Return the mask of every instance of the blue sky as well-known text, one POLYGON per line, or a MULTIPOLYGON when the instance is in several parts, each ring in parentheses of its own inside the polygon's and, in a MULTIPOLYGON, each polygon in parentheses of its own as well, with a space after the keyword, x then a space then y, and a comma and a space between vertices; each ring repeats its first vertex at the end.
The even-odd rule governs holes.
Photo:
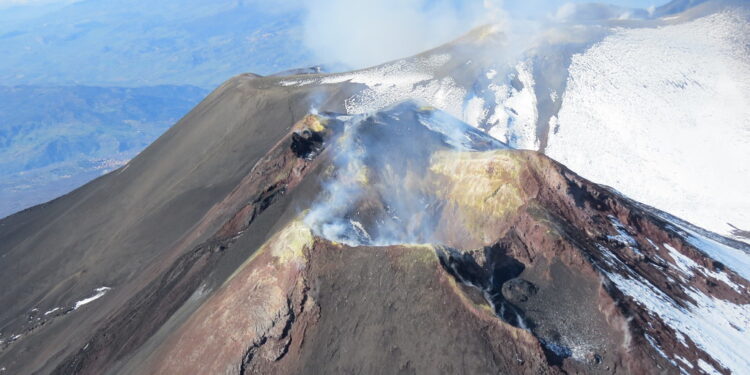
MULTIPOLYGON (((522 9, 525 11, 529 11, 533 9, 548 8, 556 8, 568 2, 591 2, 591 0, 505 0, 505 7, 511 10, 516 9, 522 9)), ((0 7, 16 6, 23 5, 34 5, 58 3, 69 3, 81 0, 0 0, 0 7)), ((658 6, 667 1, 639 0, 611 0, 604 2, 616 5, 631 7, 638 7, 645 8, 654 5, 658 6)), ((288 1, 286 2, 297 2, 296 0, 288 1)), ((283 0, 279 2, 285 2, 283 0)))
POLYGON ((637 8, 641 8, 645 9, 651 6, 661 6, 669 1, 660 0, 614 0, 606 1, 584 0, 505 0, 504 5, 507 10, 511 12, 518 12, 527 14, 531 14, 551 12, 563 5, 567 3, 582 3, 599 2, 626 7, 637 8))
POLYGON ((617 0, 603 1, 581 0, 506 0, 504 3, 506 7, 510 10, 518 8, 530 9, 537 8, 556 8, 568 2, 584 3, 591 2, 601 2, 626 7, 631 7, 646 8, 652 5, 659 6, 669 1, 660 0, 617 0))

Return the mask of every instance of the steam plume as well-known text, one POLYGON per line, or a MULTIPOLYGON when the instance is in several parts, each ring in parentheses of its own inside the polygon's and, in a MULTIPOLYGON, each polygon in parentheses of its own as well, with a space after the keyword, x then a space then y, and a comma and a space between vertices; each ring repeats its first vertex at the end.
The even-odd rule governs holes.
POLYGON ((453 1, 447 0, 382 0, 376 1, 354 0, 311 0, 307 6, 308 14, 304 23, 305 37, 305 44, 316 53, 321 61, 329 63, 340 63, 349 68, 361 68, 418 53, 448 41, 482 24, 501 22, 504 17, 500 0, 488 0, 453 1))

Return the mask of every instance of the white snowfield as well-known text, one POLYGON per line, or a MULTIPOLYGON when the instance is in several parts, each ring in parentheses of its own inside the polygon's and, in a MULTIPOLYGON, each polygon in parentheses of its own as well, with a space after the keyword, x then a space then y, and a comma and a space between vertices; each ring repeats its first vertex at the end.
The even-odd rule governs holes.
POLYGON ((703 228, 731 237, 732 226, 750 231, 750 24, 738 13, 722 12, 681 24, 652 28, 618 30, 581 54, 573 56, 569 77, 557 120, 559 131, 550 130, 546 154, 589 179, 613 187, 631 198, 661 209, 703 228))

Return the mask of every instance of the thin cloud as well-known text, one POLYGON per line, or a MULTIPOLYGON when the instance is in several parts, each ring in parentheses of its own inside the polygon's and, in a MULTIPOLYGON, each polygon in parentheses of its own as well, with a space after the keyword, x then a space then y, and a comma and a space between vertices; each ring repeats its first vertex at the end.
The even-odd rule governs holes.
POLYGON ((376 1, 354 0, 313 0, 305 3, 307 14, 303 25, 305 33, 304 42, 322 61, 342 64, 350 68, 361 68, 418 53, 450 40, 475 27, 490 22, 498 22, 503 16, 500 1, 478 0, 460 2, 445 0, 384 0, 376 1))

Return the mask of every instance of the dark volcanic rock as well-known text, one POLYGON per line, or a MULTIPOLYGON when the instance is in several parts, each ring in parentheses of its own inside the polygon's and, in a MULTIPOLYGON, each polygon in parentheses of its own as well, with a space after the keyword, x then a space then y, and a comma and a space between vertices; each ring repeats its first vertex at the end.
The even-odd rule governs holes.
POLYGON ((510 301, 514 303, 519 303, 526 302, 529 298, 533 297, 537 290, 536 286, 532 283, 526 280, 519 278, 516 278, 509 280, 503 284, 502 289, 503 296, 510 301))
POLYGON ((306 132, 301 135, 296 133, 292 134, 291 150, 299 157, 311 160, 323 149, 323 139, 320 134, 313 132, 306 132))

